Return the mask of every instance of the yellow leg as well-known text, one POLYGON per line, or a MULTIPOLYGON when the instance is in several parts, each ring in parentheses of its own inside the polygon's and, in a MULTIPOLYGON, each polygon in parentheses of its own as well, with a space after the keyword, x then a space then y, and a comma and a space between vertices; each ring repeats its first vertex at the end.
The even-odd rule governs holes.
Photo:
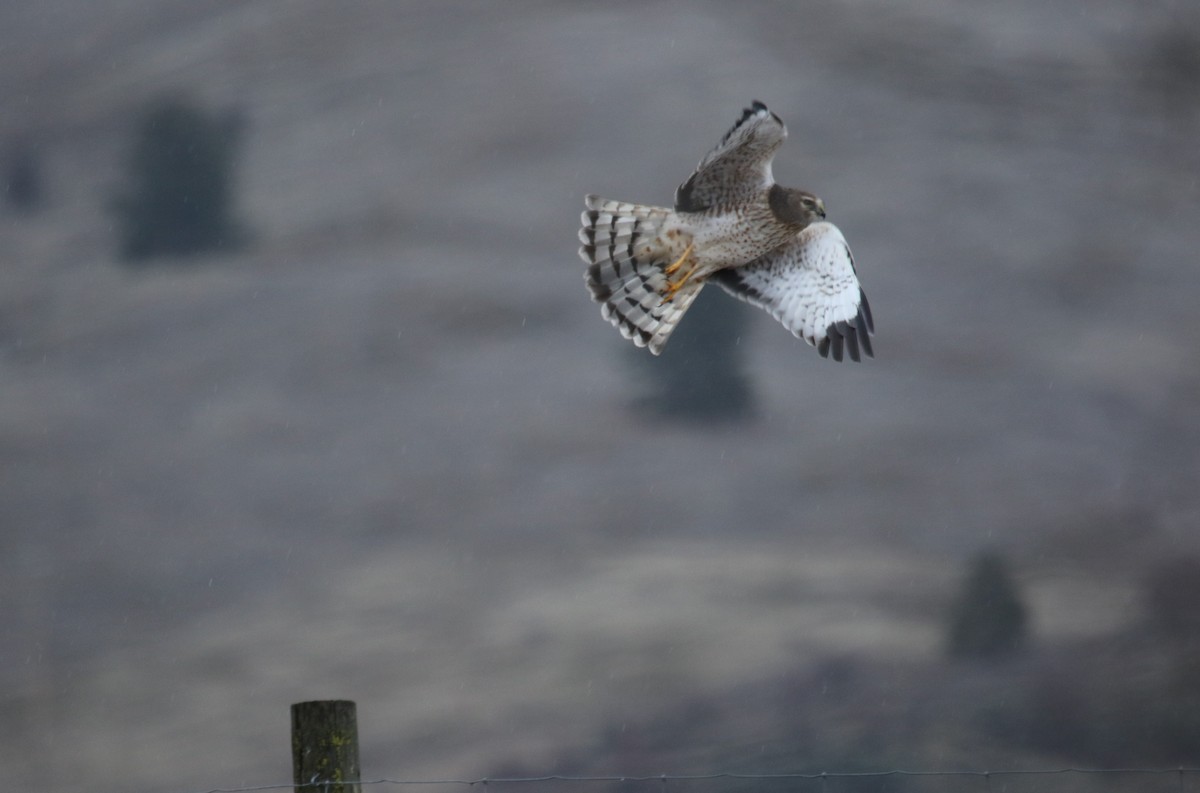
POLYGON ((677 280, 672 280, 670 276, 677 272, 689 259, 693 246, 690 242, 683 254, 673 263, 664 270, 664 274, 668 277, 668 282, 666 292, 660 305, 670 302, 678 291, 688 282, 697 269, 697 264, 693 262, 683 276, 677 280))
POLYGON ((672 264, 663 271, 665 275, 669 276, 676 272, 683 264, 687 259, 693 248, 693 243, 689 243, 682 255, 672 264))

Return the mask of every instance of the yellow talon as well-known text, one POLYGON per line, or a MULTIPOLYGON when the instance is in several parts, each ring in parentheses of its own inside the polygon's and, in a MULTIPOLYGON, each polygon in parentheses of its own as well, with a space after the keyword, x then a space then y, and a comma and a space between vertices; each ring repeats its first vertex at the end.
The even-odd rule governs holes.
POLYGON ((682 255, 672 264, 663 271, 665 275, 670 276, 680 268, 687 259, 693 248, 693 243, 689 243, 682 255))
POLYGON ((666 292, 660 304, 663 305, 671 301, 677 292, 686 284, 697 269, 695 262, 682 277, 676 281, 671 281, 670 276, 679 270, 688 259, 693 247, 691 242, 677 260, 664 270, 664 274, 668 277, 666 292))

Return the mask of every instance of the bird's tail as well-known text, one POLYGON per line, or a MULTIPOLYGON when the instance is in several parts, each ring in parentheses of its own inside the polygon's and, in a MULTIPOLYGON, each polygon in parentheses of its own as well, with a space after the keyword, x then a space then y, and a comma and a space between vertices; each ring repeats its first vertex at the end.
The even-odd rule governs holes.
POLYGON ((704 280, 689 281, 673 291, 665 269, 686 252, 687 236, 674 227, 675 213, 669 209, 612 201, 589 194, 586 199, 587 210, 581 216, 579 255, 589 265, 584 276, 593 299, 602 304, 602 315, 639 347, 648 347, 654 355, 660 354, 670 335, 704 285, 704 280))

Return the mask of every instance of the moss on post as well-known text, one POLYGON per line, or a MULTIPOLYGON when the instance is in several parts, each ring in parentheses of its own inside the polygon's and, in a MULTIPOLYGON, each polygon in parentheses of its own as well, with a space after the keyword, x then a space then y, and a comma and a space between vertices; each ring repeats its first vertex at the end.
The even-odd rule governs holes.
POLYGON ((360 793, 359 746, 355 702, 341 700, 298 702, 291 706, 291 724, 293 767, 293 780, 298 793, 312 791, 314 783, 320 783, 319 791, 331 793, 360 793))

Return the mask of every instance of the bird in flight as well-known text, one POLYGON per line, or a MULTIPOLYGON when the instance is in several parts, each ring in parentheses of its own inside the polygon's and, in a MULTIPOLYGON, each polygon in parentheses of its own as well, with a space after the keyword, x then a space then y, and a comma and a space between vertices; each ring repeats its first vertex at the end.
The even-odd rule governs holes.
POLYGON ((811 192, 777 185, 772 174, 772 159, 788 135, 783 121, 762 103, 755 101, 676 192, 673 209, 614 201, 588 195, 579 233, 581 258, 589 265, 584 276, 593 300, 602 304, 602 315, 627 338, 658 356, 685 313, 706 283, 712 281, 734 296, 766 310, 796 336, 816 347, 820 355, 841 361, 846 353, 854 362, 873 354, 869 337, 874 329, 869 304, 860 286, 849 247, 839 229, 825 220, 825 204, 811 192))

